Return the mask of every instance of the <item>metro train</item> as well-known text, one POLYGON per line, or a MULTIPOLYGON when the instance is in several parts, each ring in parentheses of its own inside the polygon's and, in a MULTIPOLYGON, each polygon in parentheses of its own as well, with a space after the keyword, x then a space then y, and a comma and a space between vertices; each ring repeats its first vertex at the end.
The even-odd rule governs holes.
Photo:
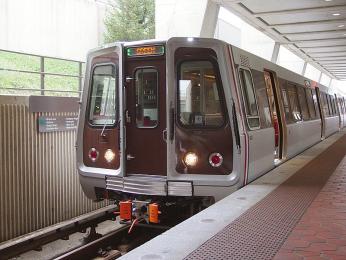
MULTIPOLYGON (((206 206, 223 198, 344 127, 346 122, 345 98, 320 84, 220 40, 200 38, 179 38, 162 41, 153 40, 112 44, 91 51, 88 55, 83 93, 81 103, 77 139, 77 165, 81 185, 85 194, 92 200, 113 199, 119 202, 122 210, 134 211, 136 201, 147 207, 148 213, 165 205, 182 203, 193 199, 206 206)), ((126 213, 123 218, 131 218, 126 213)), ((155 218, 149 222, 159 222, 155 218)))

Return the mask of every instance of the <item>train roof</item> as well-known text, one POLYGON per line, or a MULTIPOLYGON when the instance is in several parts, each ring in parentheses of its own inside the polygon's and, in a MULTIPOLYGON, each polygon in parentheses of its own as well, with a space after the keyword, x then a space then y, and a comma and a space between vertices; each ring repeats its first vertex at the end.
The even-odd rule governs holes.
POLYGON ((314 85, 319 87, 323 91, 330 94, 334 94, 336 91, 331 89, 300 74, 296 73, 281 66, 258 56, 235 46, 218 39, 209 38, 193 37, 173 37, 167 40, 154 39, 126 42, 116 42, 108 44, 103 45, 98 48, 92 49, 89 53, 93 53, 99 51, 103 49, 117 46, 122 45, 126 47, 129 46, 133 46, 155 44, 165 44, 170 41, 177 41, 181 40, 185 41, 191 39, 199 41, 204 41, 215 42, 216 45, 220 45, 230 46, 232 50, 234 62, 235 64, 257 70, 262 71, 265 69, 275 71, 278 77, 294 83, 299 84, 305 86, 309 81, 309 85, 314 85))

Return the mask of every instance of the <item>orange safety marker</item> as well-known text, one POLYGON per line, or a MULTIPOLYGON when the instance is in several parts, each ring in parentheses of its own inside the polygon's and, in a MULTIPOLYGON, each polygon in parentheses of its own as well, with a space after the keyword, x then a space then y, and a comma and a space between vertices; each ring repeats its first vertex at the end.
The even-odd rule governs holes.
POLYGON ((123 220, 131 220, 132 218, 132 202, 130 201, 122 201, 119 203, 120 211, 120 218, 123 220))
POLYGON ((159 223, 159 214, 161 214, 161 212, 159 210, 159 205, 156 203, 152 203, 150 204, 149 205, 149 222, 154 223, 159 223))

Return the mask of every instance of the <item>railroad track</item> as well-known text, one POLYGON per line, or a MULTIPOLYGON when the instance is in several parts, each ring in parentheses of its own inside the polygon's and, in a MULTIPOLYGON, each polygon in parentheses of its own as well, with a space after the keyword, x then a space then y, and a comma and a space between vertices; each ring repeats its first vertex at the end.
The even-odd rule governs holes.
MULTIPOLYGON (((85 233, 86 229, 91 228, 88 236, 81 235, 81 237, 88 238, 81 244, 75 246, 67 252, 59 253, 52 252, 53 254, 49 257, 48 255, 45 259, 115 259, 135 248, 170 228, 170 226, 154 225, 138 223, 131 229, 131 222, 123 222, 117 229, 107 233, 102 236, 96 233, 96 226, 101 223, 108 220, 115 219, 114 211, 118 208, 112 205, 88 214, 73 219, 29 234, 0 244, 0 260, 10 259, 19 256, 24 253, 31 251, 41 251, 43 246, 60 239, 64 240, 68 240, 71 235, 78 232, 85 233)), ((43 259, 38 256, 37 259, 43 259)))
POLYGON ((129 224, 125 224, 125 225, 118 229, 100 238, 85 245, 63 254, 54 259, 60 260, 87 259, 116 259, 133 249, 148 241, 158 235, 164 232, 168 227, 157 228, 153 228, 153 226, 143 224, 143 225, 136 226, 134 230, 130 234, 128 233, 130 226, 129 224))
POLYGON ((89 237, 90 240, 95 239, 96 232, 95 231, 96 226, 104 221, 109 220, 116 216, 112 213, 117 210, 117 206, 111 205, 98 210, 97 210, 58 224, 44 228, 28 234, 5 242, 0 244, 0 260, 10 259, 11 258, 32 250, 41 250, 43 245, 45 245, 60 239, 64 240, 68 240, 70 235, 80 232, 81 233, 85 233, 88 228, 90 228, 89 237))
POLYGON ((140 218, 130 221, 115 222, 116 218, 119 214, 117 206, 112 205, 70 220, 58 224, 0 244, 0 260, 7 259, 19 256, 20 259, 115 259, 153 238, 184 220, 200 210, 199 208, 194 209, 189 203, 177 211, 176 208, 172 208, 166 218, 159 224, 148 224, 144 218, 140 218), (101 235, 96 232, 96 226, 99 226, 98 231, 102 230, 102 225, 108 222, 107 227, 101 235), (88 228, 91 228, 87 236, 77 233, 85 233, 88 228), (61 245, 62 240, 69 240, 68 244, 61 245), (42 250, 43 247, 45 250, 41 252, 33 252, 42 250), (166 227, 161 223, 167 223, 166 227), (56 247, 56 243, 61 244, 56 247), (78 236, 76 240, 74 236, 78 236))

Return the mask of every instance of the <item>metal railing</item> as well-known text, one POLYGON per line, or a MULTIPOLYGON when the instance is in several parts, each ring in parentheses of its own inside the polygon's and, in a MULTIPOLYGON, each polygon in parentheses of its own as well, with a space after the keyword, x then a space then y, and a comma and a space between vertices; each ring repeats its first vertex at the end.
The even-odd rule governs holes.
POLYGON ((8 90, 25 91, 40 92, 40 95, 45 95, 46 92, 63 93, 74 93, 80 95, 82 91, 83 69, 83 65, 86 62, 69 59, 60 58, 40 55, 20 52, 1 49, 0 48, 0 52, 10 53, 28 56, 33 57, 39 57, 39 64, 40 70, 38 71, 17 69, 5 68, 1 67, 0 63, 0 71, 4 71, 20 73, 33 74, 40 75, 40 88, 22 88, 6 87, 0 86, 0 90, 8 90), (45 80, 45 76, 54 76, 63 77, 78 78, 78 91, 71 90, 51 89, 46 89, 45 80), (65 61, 78 64, 78 74, 69 74, 49 72, 45 71, 45 60, 47 59, 65 61))

